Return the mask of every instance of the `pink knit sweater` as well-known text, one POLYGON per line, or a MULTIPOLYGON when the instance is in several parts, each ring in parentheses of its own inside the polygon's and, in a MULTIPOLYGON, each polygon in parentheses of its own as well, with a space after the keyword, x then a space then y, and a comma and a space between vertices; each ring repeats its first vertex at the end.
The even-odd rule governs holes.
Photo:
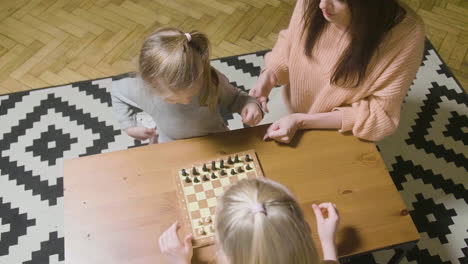
POLYGON ((267 54, 265 60, 266 65, 264 70, 273 72, 278 84, 287 85, 285 90, 284 99, 291 112, 300 113, 319 113, 335 111, 342 111, 342 125, 340 132, 352 131, 355 136, 366 140, 377 141, 392 133, 397 129, 399 122, 401 105, 405 95, 414 78, 422 60, 425 36, 423 22, 413 11, 407 8, 406 17, 387 34, 370 63, 363 83, 358 88, 344 88, 330 84, 330 78, 337 62, 350 40, 349 36, 332 24, 328 24, 314 47, 313 60, 306 57, 304 50, 305 33, 301 39, 303 7, 303 0, 298 0, 288 28, 280 32, 278 39, 272 51, 267 54))

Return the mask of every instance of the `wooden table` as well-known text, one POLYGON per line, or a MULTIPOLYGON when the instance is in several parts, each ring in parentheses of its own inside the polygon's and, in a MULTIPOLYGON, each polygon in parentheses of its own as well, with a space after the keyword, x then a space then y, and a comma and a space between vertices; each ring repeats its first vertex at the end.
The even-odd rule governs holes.
MULTIPOLYGON (((120 263, 145 264, 162 262, 157 240, 160 234, 181 216, 177 204, 173 175, 174 170, 196 161, 213 158, 217 156, 251 149, 255 149, 266 177, 286 185, 297 197, 312 228, 317 247, 319 246, 311 204, 330 201, 336 204, 340 212, 341 223, 337 238, 340 257, 363 253, 395 245, 405 245, 419 240, 419 235, 398 193, 374 144, 361 141, 352 136, 344 136, 334 131, 313 131, 299 132, 294 142, 289 145, 261 141, 267 127, 262 126, 203 137, 85 157, 65 161, 64 169, 65 193, 65 251, 67 263, 120 263)), ((194 262, 203 263, 214 255, 214 246, 195 250, 194 262)))

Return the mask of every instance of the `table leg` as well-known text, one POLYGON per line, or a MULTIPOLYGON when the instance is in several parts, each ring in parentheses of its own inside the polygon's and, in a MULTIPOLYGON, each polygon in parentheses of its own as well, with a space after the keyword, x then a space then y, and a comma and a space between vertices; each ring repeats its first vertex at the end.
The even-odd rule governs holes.
POLYGON ((403 244, 396 247, 395 248, 395 253, 392 257, 388 262, 388 264, 399 264, 401 261, 406 255, 416 244, 416 242, 410 242, 412 243, 403 244))

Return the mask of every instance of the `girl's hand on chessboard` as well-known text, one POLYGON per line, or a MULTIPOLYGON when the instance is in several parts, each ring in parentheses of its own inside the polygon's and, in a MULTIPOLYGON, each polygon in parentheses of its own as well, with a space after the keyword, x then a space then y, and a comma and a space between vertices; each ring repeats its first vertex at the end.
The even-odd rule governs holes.
POLYGON ((193 255, 192 237, 190 234, 186 236, 183 241, 180 240, 177 232, 180 228, 180 224, 177 221, 172 225, 160 236, 159 241, 159 246, 162 253, 166 259, 168 263, 181 264, 185 264, 190 263, 193 255))
POLYGON ((329 203, 323 203, 319 205, 311 204, 313 209, 316 217, 318 234, 321 242, 325 260, 336 260, 337 258, 336 246, 335 241, 336 233, 339 223, 339 215, 335 205, 336 204, 329 203))
POLYGON ((138 126, 136 127, 132 127, 125 129, 125 132, 131 137, 141 140, 153 139, 156 138, 157 134, 157 132, 155 128, 147 128, 142 126, 138 126))
POLYGON ((254 126, 258 124, 262 119, 263 118, 263 114, 261 110, 257 104, 253 103, 248 103, 250 104, 245 105, 241 112, 242 122, 250 126, 254 126))

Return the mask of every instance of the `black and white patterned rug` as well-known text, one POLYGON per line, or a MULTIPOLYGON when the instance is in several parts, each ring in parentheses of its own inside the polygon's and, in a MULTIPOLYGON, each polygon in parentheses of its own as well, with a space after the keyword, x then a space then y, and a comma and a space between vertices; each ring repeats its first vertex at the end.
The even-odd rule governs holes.
MULTIPOLYGON (((33 263, 64 263, 63 176, 63 159, 119 150, 142 144, 121 133, 112 111, 109 93, 113 81, 130 76, 123 75, 104 79, 86 81, 60 86, 0 96, 0 264, 33 263)), ((398 132, 377 144, 394 181, 421 235, 422 239, 401 263, 468 263, 468 117, 468 97, 431 46, 427 42, 424 60, 403 105, 401 123, 398 132)), ((228 76, 234 85, 246 89, 252 87, 263 65, 263 51, 253 54, 236 56, 213 61, 212 65, 228 76)), ((272 111, 261 124, 269 123, 286 114, 279 89, 273 89, 269 107, 272 111)), ((384 263, 392 256, 392 249, 361 257, 355 263, 384 263)), ((243 128, 239 115, 229 115, 225 116, 231 129, 243 128)))

